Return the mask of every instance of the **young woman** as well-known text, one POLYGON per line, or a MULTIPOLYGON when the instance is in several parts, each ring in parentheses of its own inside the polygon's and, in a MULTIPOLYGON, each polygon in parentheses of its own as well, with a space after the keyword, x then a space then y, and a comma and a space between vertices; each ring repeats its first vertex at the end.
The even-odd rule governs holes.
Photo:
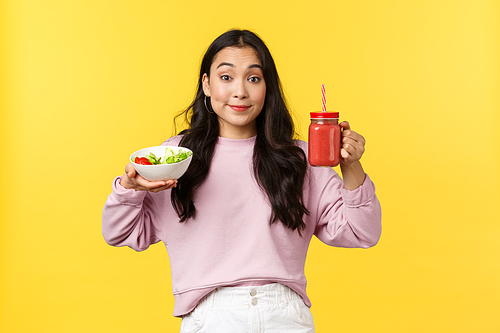
POLYGON ((209 47, 202 61, 196 98, 185 112, 190 127, 163 144, 189 147, 194 153, 190 167, 179 180, 149 182, 136 173, 131 163, 126 166, 124 175, 114 180, 113 191, 106 202, 103 213, 103 234, 106 241, 112 246, 128 246, 139 252, 160 241, 165 243, 170 259, 173 290, 175 301, 174 316, 183 317, 181 332, 315 332, 307 294, 304 267, 308 246, 313 234, 329 246, 370 248, 378 242, 381 231, 381 211, 373 183, 363 170, 360 159, 364 151, 364 138, 343 122, 341 171, 343 179, 331 168, 312 168, 307 161, 307 143, 294 139, 293 122, 284 100, 276 67, 268 49, 259 37, 247 30, 231 30, 218 37, 209 47))

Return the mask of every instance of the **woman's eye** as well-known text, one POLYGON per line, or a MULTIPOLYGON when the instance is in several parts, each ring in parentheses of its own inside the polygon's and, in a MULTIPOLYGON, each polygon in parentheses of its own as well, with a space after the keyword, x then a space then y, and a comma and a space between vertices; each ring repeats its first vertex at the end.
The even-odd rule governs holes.
POLYGON ((250 77, 249 80, 250 82, 255 83, 259 82, 260 80, 260 78, 258 77, 250 77))
POLYGON ((226 81, 230 80, 230 76, 228 75, 222 75, 221 78, 222 80, 226 81))

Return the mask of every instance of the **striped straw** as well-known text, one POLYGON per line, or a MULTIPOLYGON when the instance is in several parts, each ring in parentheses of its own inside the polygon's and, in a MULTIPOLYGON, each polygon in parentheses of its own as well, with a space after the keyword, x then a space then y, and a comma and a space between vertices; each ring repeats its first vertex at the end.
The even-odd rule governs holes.
POLYGON ((322 96, 322 100, 323 112, 327 112, 326 105, 326 99, 325 86, 323 83, 321 86, 322 96))

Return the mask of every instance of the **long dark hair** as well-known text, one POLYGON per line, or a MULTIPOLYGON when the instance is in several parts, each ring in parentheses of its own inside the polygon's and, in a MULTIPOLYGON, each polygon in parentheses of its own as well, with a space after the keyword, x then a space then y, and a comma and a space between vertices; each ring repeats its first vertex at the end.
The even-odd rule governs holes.
POLYGON ((303 216, 309 213, 303 202, 303 185, 308 163, 303 150, 294 144, 295 131, 292 118, 287 107, 274 61, 266 45, 256 34, 247 30, 230 30, 214 40, 205 53, 201 65, 196 98, 184 112, 189 128, 179 133, 183 135, 180 145, 193 150, 193 159, 187 171, 178 181, 177 186, 171 190, 171 202, 182 223, 195 215, 196 210, 193 202, 194 192, 205 180, 209 171, 215 147, 219 134, 219 122, 217 114, 207 112, 204 102, 204 95, 202 81, 204 74, 210 75, 210 68, 217 53, 227 47, 251 47, 257 52, 263 67, 263 74, 266 85, 266 95, 263 109, 256 119, 257 135, 253 155, 253 163, 254 175, 259 185, 266 193, 272 208, 270 223, 280 221, 287 227, 300 233, 305 227, 303 216))

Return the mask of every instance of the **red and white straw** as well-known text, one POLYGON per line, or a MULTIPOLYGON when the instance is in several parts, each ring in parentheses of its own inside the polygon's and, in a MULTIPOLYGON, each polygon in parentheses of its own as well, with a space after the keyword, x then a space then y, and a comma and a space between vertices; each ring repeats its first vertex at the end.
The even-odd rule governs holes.
POLYGON ((327 112, 326 105, 326 99, 325 86, 323 83, 321 86, 322 96, 322 100, 323 112, 327 112))

